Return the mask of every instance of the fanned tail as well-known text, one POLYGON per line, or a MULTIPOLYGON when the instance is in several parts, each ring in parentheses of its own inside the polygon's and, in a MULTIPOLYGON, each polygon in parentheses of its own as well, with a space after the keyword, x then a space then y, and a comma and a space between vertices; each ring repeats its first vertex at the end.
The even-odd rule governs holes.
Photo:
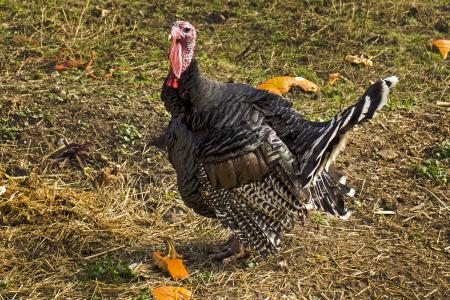
POLYGON ((316 180, 316 184, 308 188, 309 192, 309 202, 307 206, 308 209, 320 209, 332 215, 336 215, 343 219, 348 219, 352 213, 345 208, 344 197, 353 197, 355 194, 355 189, 346 185, 347 178, 333 169, 329 171, 331 172, 323 171, 320 177, 316 180))
POLYGON ((398 81, 397 77, 393 76, 381 80, 370 86, 361 98, 354 104, 340 112, 331 120, 325 123, 317 123, 311 122, 309 126, 313 132, 309 134, 309 141, 308 146, 303 146, 303 152, 300 158, 301 173, 307 176, 305 183, 307 184, 313 181, 313 185, 315 185, 323 170, 327 170, 334 161, 340 152, 344 149, 346 140, 346 133, 356 125, 374 117, 377 111, 384 107, 387 103, 389 91, 398 81))
POLYGON ((383 108, 387 104, 389 91, 398 82, 398 78, 395 76, 391 76, 375 83, 369 87, 361 98, 354 104, 340 112, 333 118, 331 122, 335 122, 339 124, 338 128, 338 133, 340 134, 344 133, 357 124, 374 117, 377 111, 383 108))

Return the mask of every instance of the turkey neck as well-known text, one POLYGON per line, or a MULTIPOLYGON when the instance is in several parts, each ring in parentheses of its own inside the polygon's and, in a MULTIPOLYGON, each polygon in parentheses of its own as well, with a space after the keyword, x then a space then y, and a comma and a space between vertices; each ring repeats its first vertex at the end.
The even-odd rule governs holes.
MULTIPOLYGON (((194 58, 186 71, 182 73, 180 78, 178 80, 178 88, 171 87, 164 84, 162 98, 167 109, 174 117, 182 113, 188 113, 202 111, 209 109, 218 103, 218 99, 222 99, 221 90, 220 88, 222 84, 202 76, 199 70, 197 60, 194 58)), ((171 70, 165 82, 170 78, 172 72, 171 70)))

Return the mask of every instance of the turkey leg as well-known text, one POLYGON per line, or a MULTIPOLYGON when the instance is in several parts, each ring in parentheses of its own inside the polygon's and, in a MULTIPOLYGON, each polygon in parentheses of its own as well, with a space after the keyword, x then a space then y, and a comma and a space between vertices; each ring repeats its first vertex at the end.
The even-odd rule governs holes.
POLYGON ((219 260, 226 264, 239 259, 247 256, 248 252, 245 249, 244 245, 233 235, 231 235, 228 241, 223 245, 224 249, 222 252, 211 256, 215 260, 219 260))

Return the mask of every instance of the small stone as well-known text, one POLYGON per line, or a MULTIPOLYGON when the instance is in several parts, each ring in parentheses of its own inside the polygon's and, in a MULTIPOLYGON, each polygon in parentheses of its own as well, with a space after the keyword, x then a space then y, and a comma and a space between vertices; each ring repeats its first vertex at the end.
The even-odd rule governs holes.
POLYGON ((6 186, 2 185, 4 186, 0 186, 0 196, 6 192, 6 186))
POLYGON ((60 147, 66 144, 63 142, 65 141, 64 138, 59 138, 56 143, 56 146, 60 147))

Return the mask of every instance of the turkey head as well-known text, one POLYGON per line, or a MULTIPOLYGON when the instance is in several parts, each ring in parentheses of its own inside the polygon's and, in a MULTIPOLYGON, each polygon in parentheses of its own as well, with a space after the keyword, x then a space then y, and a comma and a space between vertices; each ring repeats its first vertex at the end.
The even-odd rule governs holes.
POLYGON ((184 21, 176 21, 172 27, 169 37, 172 41, 169 52, 169 57, 171 69, 171 73, 169 77, 166 82, 166 85, 174 88, 178 88, 178 80, 183 72, 188 68, 192 60, 193 56, 196 38, 196 31, 193 25, 188 22, 184 21))

